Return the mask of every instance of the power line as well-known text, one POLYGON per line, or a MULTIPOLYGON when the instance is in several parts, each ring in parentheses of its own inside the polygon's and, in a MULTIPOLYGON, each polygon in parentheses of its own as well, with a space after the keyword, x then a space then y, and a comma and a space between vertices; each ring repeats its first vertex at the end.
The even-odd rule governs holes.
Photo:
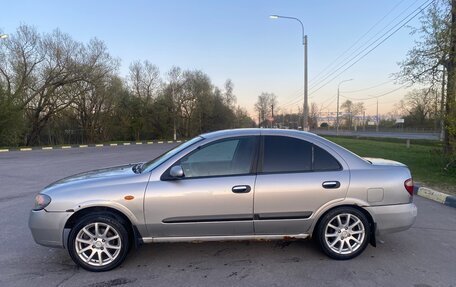
MULTIPOLYGON (((303 88, 301 88, 297 90, 292 94, 292 96, 287 98, 289 99, 285 102, 288 103, 289 103, 296 100, 296 98, 301 97, 302 97, 302 92, 303 88), (297 96, 299 97, 296 97, 297 96), (293 99, 290 99, 291 98, 293 99)), ((279 106, 279 108, 284 105, 285 105, 287 104, 283 104, 279 106)))
POLYGON ((342 97, 347 99, 356 101, 367 100, 379 98, 390 94, 395 92, 403 88, 407 87, 407 85, 403 85, 399 87, 392 90, 375 96, 371 96, 364 98, 353 98, 342 95, 339 95, 342 97))
MULTIPOLYGON (((310 95, 313 94, 331 82, 343 73, 356 64, 366 56, 395 34, 398 31, 402 28, 418 15, 431 4, 436 0, 432 0, 427 3, 425 3, 416 9, 406 17, 393 27, 390 29, 370 45, 364 49, 354 57, 348 62, 346 64, 355 59, 356 60, 347 67, 330 79, 316 89, 311 92, 310 95), (363 54, 361 54, 365 51, 373 44, 390 32, 391 30, 392 32, 384 38, 378 43, 373 47, 363 54), (398 28, 395 27, 400 24, 401 24, 398 28), (418 10, 418 12, 414 12, 418 10), (400 23, 405 21, 404 23, 400 23), (357 60, 356 58, 359 56, 357 60)), ((325 79, 329 78, 332 75, 342 68, 345 64, 340 67, 333 72, 328 75, 325 79)))
MULTIPOLYGON (((314 86, 322 82, 341 69, 355 59, 361 54, 392 30, 398 25, 405 20, 416 11, 426 4, 426 2, 418 7, 397 23, 391 28, 367 46, 353 57, 348 60, 347 59, 362 48, 364 44, 368 43, 370 41, 376 36, 386 29, 390 24, 388 24, 362 45, 353 51, 348 57, 344 59, 344 63, 340 66, 334 71, 326 75, 323 79, 318 81, 314 86)), ((351 65, 345 69, 335 77, 331 79, 317 89, 310 92, 309 96, 310 96, 320 89, 328 84, 337 77, 358 62, 373 50, 393 35, 390 35, 386 38, 351 65)), ((391 34, 395 33, 420 13, 435 0, 432 0, 427 6, 422 9, 415 15, 406 22, 395 31, 391 34)), ((379 21, 364 34, 366 34, 371 31, 373 27, 377 25, 395 9, 399 5, 396 5, 379 21)), ((332 65, 347 52, 352 47, 362 39, 366 35, 363 35, 346 51, 341 55, 331 64, 328 66, 334 66, 332 65)), ((298 103, 302 99, 299 99, 300 95, 283 106, 282 104, 280 107, 287 106, 298 103)), ((391 23, 403 14, 419 0, 416 0, 391 21, 389 22, 391 23)))
POLYGON ((368 90, 379 87, 381 86, 395 81, 394 78, 393 80, 389 80, 385 82, 383 82, 379 84, 374 85, 369 87, 356 90, 342 91, 340 92, 347 93, 356 93, 368 90))
MULTIPOLYGON (((387 17, 401 4, 406 0, 402 0, 397 3, 393 8, 388 11, 386 15, 385 15, 372 26, 361 36, 348 48, 341 54, 331 63, 328 65, 310 80, 312 82, 319 78, 320 74, 321 75, 334 65, 340 59, 346 54, 363 39, 376 27, 387 17)), ((407 10, 411 7, 410 6, 405 9, 407 10)), ((417 2, 419 0, 416 0, 413 4, 417 2)))
POLYGON ((337 98, 335 96, 326 106, 321 108, 321 110, 327 109, 330 105, 332 105, 337 98))
MULTIPOLYGON (((340 97, 351 100, 356 101, 368 100, 382 97, 388 95, 408 86, 408 85, 405 84, 392 90, 379 94, 380 95, 371 96, 364 98, 358 98, 348 97, 341 94, 340 97)), ((326 102, 331 101, 323 108, 326 108, 332 104, 335 101, 336 97, 330 97, 321 103, 321 105, 324 105, 326 102)), ((280 106, 281 108, 295 104, 301 101, 303 99, 298 99, 293 102, 280 106)))

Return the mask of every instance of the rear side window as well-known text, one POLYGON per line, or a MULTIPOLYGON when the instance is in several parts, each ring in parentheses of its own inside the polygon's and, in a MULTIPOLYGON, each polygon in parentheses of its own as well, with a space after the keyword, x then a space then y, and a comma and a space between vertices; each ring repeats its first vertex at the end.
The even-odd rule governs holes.
POLYGON ((329 171, 340 170, 341 166, 339 163, 333 156, 323 149, 309 142, 296 138, 281 136, 264 136, 264 146, 262 172, 267 173, 303 172, 316 171, 329 171))
POLYGON ((323 149, 315 145, 314 146, 314 157, 313 170, 316 171, 332 171, 341 169, 341 165, 340 164, 333 156, 323 149))
POLYGON ((277 136, 266 136, 264 139, 264 149, 263 168, 263 172, 269 173, 272 172, 287 172, 312 171, 312 144, 308 142, 298 139, 289 137, 277 136))

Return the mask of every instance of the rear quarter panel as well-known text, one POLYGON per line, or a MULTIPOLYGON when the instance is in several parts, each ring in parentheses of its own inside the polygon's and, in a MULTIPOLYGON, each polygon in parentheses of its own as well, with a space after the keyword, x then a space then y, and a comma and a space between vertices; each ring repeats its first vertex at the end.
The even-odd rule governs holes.
POLYGON ((373 165, 362 169, 351 169, 351 182, 349 190, 347 194, 347 198, 355 198, 363 201, 367 203, 371 206, 403 204, 411 202, 411 197, 406 190, 404 186, 404 181, 412 177, 409 170, 406 166, 377 166, 373 165))

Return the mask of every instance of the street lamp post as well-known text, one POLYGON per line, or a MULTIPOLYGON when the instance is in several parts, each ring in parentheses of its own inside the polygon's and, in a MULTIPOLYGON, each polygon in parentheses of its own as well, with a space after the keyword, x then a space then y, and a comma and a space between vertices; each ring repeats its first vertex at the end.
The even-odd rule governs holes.
POLYGON ((6 34, 0 34, 0 39, 4 39, 8 38, 8 35, 6 34))
POLYGON ((302 41, 304 48, 304 96, 303 117, 303 130, 308 130, 308 78, 307 67, 308 63, 307 58, 307 35, 305 35, 304 26, 302 22, 302 21, 297 18, 293 17, 277 15, 270 15, 271 20, 272 19, 280 19, 278 18, 289 19, 294 20, 299 22, 301 26, 302 30, 302 41))
POLYGON ((337 90, 337 106, 336 123, 336 135, 340 134, 339 133, 339 105, 340 89, 340 85, 345 82, 351 81, 354 79, 346 79, 348 80, 344 80, 340 82, 339 82, 337 90))

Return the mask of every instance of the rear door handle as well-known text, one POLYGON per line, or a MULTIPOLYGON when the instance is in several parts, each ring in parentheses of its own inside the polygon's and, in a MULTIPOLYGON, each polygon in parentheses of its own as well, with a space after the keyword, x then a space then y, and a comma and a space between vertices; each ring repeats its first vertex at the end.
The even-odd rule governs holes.
POLYGON ((326 181, 322 183, 322 187, 326 189, 335 189, 340 187, 340 182, 338 181, 326 181))
POLYGON ((251 191, 251 187, 248 185, 236 185, 238 186, 233 186, 232 188, 232 192, 235 193, 247 193, 251 191))

